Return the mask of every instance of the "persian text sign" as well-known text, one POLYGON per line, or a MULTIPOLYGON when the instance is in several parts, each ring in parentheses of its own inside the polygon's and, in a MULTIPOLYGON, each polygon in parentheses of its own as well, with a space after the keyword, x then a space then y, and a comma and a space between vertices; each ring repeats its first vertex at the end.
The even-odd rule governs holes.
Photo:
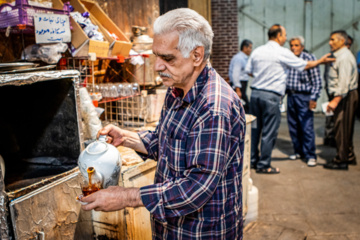
POLYGON ((69 17, 68 15, 52 14, 35 14, 34 19, 35 31, 35 35, 36 43, 44 43, 65 42, 71 42, 71 34, 70 30, 69 17))

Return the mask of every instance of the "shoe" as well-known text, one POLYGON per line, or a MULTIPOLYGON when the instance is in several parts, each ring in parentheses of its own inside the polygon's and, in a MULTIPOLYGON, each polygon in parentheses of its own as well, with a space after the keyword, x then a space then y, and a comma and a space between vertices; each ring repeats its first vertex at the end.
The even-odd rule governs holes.
POLYGON ((278 168, 270 167, 268 168, 260 169, 256 169, 256 173, 269 174, 276 174, 280 173, 280 170, 278 168))
POLYGON ((357 162, 355 158, 354 160, 350 161, 349 160, 347 164, 350 165, 357 165, 357 162))
POLYGON ((343 162, 339 163, 333 162, 328 162, 330 163, 326 163, 323 167, 327 169, 338 170, 348 170, 348 164, 343 162))
POLYGON ((294 155, 290 155, 289 158, 290 160, 294 160, 302 158, 301 157, 301 155, 299 154, 292 154, 294 155))
POLYGON ((317 164, 316 159, 312 158, 311 158, 307 161, 307 165, 310 167, 315 167, 317 164))

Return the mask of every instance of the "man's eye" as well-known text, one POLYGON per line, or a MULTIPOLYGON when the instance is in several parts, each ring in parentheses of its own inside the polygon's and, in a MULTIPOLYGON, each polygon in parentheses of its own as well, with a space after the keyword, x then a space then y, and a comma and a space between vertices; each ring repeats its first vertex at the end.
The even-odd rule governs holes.
POLYGON ((169 62, 174 59, 171 57, 167 57, 169 58, 163 58, 164 61, 169 62))

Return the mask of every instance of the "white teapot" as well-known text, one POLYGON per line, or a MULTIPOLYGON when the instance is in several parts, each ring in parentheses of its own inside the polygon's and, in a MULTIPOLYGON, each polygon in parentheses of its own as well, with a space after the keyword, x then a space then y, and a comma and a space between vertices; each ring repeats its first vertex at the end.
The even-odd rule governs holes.
POLYGON ((88 145, 85 150, 83 150, 79 157, 78 161, 78 165, 81 173, 86 180, 89 181, 87 171, 88 167, 92 167, 95 169, 97 177, 101 179, 102 183, 102 188, 106 188, 110 186, 114 186, 118 185, 120 175, 121 163, 121 156, 117 148, 110 144, 106 143, 106 135, 101 135, 98 140, 88 145))

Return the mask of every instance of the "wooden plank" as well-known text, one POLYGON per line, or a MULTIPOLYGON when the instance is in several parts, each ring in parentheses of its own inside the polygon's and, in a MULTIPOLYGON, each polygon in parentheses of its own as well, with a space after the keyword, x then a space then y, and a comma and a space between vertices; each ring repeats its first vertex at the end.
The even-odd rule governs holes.
POLYGON ((201 15, 211 24, 211 0, 188 0, 188 8, 192 9, 196 11, 201 15))
POLYGON ((155 161, 150 159, 145 162, 139 164, 133 167, 131 167, 122 173, 122 175, 124 183, 125 183, 128 181, 132 181, 133 178, 137 178, 138 177, 145 172, 149 171, 153 171, 156 168, 157 162, 155 162, 155 161))
POLYGON ((149 28, 147 33, 151 38, 153 35, 152 26, 155 20, 159 15, 159 1, 153 0, 134 0, 130 1, 126 0, 109 0, 107 4, 108 15, 113 21, 124 33, 128 38, 133 35, 131 29, 133 25, 142 26, 149 28))
MULTIPOLYGON (((150 240, 152 239, 152 235, 150 219, 150 212, 144 207, 140 207, 138 208, 127 208, 125 213, 127 228, 127 235, 128 239, 137 239, 150 240)), ((156 166, 156 162, 152 160, 147 160, 147 161, 127 170, 126 172, 122 173, 124 187, 140 187, 148 185, 153 183, 155 174, 156 166)))

